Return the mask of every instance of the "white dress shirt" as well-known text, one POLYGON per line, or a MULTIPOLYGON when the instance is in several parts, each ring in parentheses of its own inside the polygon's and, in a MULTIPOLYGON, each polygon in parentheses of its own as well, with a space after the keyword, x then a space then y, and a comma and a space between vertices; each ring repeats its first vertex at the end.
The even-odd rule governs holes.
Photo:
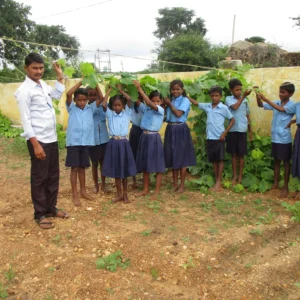
POLYGON ((56 121, 55 111, 53 107, 52 99, 60 99, 62 94, 65 90, 65 86, 57 81, 55 84, 55 89, 46 84, 43 80, 39 80, 40 84, 38 84, 26 76, 25 80, 15 93, 16 100, 17 100, 20 112, 24 133, 21 135, 27 139, 27 140, 35 136, 39 142, 46 143, 57 142, 56 121))

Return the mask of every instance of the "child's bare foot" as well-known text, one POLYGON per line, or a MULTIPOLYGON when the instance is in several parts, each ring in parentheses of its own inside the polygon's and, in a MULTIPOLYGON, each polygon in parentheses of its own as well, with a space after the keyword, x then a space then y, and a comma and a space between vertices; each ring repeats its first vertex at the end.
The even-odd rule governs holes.
POLYGON ((148 194, 149 194, 150 191, 148 190, 143 190, 143 191, 135 195, 137 197, 142 197, 148 194))
POLYGON ((184 187, 180 187, 176 190, 176 194, 180 194, 184 193, 185 189, 184 187))
POLYGON ((177 192, 178 189, 178 185, 174 186, 173 187, 173 192, 177 192))
POLYGON ((73 195, 72 199, 72 203, 73 201, 74 206, 81 206, 82 205, 78 197, 76 196, 75 198, 73 195))
POLYGON ((110 190, 105 186, 107 185, 101 185, 101 189, 106 195, 106 193, 110 193, 110 190))
POLYGON ((95 185, 93 191, 96 195, 99 191, 99 185, 95 185))
POLYGON ((300 198, 300 192, 296 192, 295 194, 294 192, 293 198, 296 199, 300 198))
POLYGON ((125 204, 129 204, 130 202, 127 196, 125 196, 123 197, 124 203, 125 204))
POLYGON ((90 201, 94 200, 94 198, 86 193, 87 192, 81 192, 81 197, 87 200, 91 200, 90 201))
POLYGON ((154 192, 150 198, 150 200, 157 200, 158 196, 159 198, 160 193, 158 192, 154 192))
POLYGON ((271 187, 270 190, 275 190, 279 189, 279 184, 278 183, 274 183, 271 187))
POLYGON ((112 203, 117 203, 118 202, 123 201, 123 197, 122 196, 118 196, 112 200, 112 203))
POLYGON ((214 192, 220 192, 221 190, 221 183, 216 183, 210 190, 214 192))
POLYGON ((287 197, 289 193, 288 188, 282 188, 280 195, 280 198, 286 198, 287 197))

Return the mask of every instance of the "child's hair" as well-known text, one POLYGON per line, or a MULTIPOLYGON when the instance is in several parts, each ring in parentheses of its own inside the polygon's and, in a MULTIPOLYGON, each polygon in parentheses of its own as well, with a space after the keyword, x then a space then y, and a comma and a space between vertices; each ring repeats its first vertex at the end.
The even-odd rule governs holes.
POLYGON ((29 53, 25 58, 25 66, 28 66, 33 63, 39 63, 44 64, 44 61, 41 55, 35 52, 31 52, 33 53, 29 53))
POLYGON ((170 83, 170 93, 172 88, 172 87, 176 85, 180 86, 183 90, 182 96, 183 95, 185 98, 187 95, 184 89, 184 85, 182 81, 178 79, 174 80, 170 83))
POLYGON ((89 86, 88 86, 85 88, 87 92, 91 90, 95 90, 97 88, 93 88, 89 86))
POLYGON ((285 90, 291 94, 294 94, 295 90, 295 85, 290 82, 285 82, 281 84, 280 87, 280 88, 285 90))
POLYGON ((222 95, 222 88, 218 86, 212 86, 209 91, 209 95, 211 95, 213 93, 219 93, 221 97, 222 95))
POLYGON ((116 95, 112 97, 109 100, 108 106, 110 110, 111 109, 112 110, 113 109, 113 105, 115 101, 120 100, 125 108, 126 102, 127 102, 125 97, 122 95, 116 95))
POLYGON ((74 93, 74 97, 75 101, 78 95, 83 95, 87 97, 88 97, 88 94, 86 89, 84 88, 78 88, 74 93))
POLYGON ((242 86, 242 82, 238 79, 236 78, 234 78, 230 80, 228 84, 229 84, 230 89, 232 89, 236 87, 237 86, 242 86))
POLYGON ((149 94, 149 98, 150 100, 154 97, 160 97, 158 98, 162 99, 162 97, 160 93, 156 90, 154 91, 153 91, 149 94))
MULTIPOLYGON (((134 109, 135 113, 136 113, 140 112, 138 111, 138 107, 137 102, 134 102, 134 109)), ((144 102, 143 98, 140 94, 139 92, 138 95, 138 99, 140 102, 144 102)))

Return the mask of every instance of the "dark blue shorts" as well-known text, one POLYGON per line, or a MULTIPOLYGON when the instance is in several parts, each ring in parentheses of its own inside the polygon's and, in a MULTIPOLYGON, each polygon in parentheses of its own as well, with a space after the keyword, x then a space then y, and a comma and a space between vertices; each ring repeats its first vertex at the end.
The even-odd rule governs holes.
POLYGON ((272 142, 272 150, 271 154, 272 156, 275 160, 290 161, 292 156, 292 143, 285 144, 275 143, 272 142))
POLYGON ((67 147, 67 155, 65 165, 66 167, 77 168, 86 168, 90 167, 89 154, 89 146, 71 146, 67 147))
POLYGON ((89 155, 92 162, 96 162, 100 161, 104 159, 105 152, 107 144, 108 143, 106 143, 98 145, 89 147, 89 155))

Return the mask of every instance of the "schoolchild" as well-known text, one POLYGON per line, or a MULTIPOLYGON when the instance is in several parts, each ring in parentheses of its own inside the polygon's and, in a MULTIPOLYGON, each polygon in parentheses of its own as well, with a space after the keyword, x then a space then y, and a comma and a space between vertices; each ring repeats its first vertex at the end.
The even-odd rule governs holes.
POLYGON ((226 151, 231 155, 232 159, 232 173, 233 171, 232 182, 233 184, 242 182, 243 171, 244 167, 244 156, 247 155, 247 130, 249 133, 250 142, 252 139, 252 134, 249 105, 248 101, 246 97, 251 93, 251 90, 247 90, 242 93, 242 82, 238 79, 234 78, 229 81, 229 87, 232 95, 226 97, 225 102, 233 116, 235 120, 235 123, 229 131, 226 141, 226 151), (237 176, 237 163, 239 163, 239 176, 237 176))
POLYGON ((198 108, 206 112, 207 116, 206 128, 207 146, 207 151, 208 159, 213 165, 214 173, 216 182, 212 190, 216 192, 220 191, 222 179, 222 175, 224 167, 225 145, 225 139, 227 134, 234 124, 235 121, 231 113, 226 105, 221 102, 222 94, 222 89, 217 86, 212 86, 209 92, 212 102, 213 103, 199 103, 191 98, 189 98, 192 104, 198 106, 198 108), (225 119, 229 119, 230 121, 227 128, 224 127, 225 119))
POLYGON ((157 90, 150 93, 149 98, 142 89, 138 81, 134 81, 135 86, 145 102, 145 104, 139 102, 139 109, 143 112, 143 116, 141 122, 142 133, 138 147, 137 156, 137 172, 142 172, 144 185, 143 190, 138 196, 146 196, 150 191, 149 185, 150 185, 150 173, 156 173, 156 187, 151 199, 155 199, 160 194, 160 190, 163 172, 165 171, 165 165, 163 147, 159 131, 162 125, 164 117, 164 109, 161 107, 162 103, 162 99, 160 94, 157 90))
POLYGON ((280 100, 270 101, 266 96, 261 93, 257 93, 257 102, 258 106, 263 108, 266 110, 273 110, 273 115, 271 132, 272 148, 272 155, 275 161, 274 164, 274 183, 271 189, 279 189, 280 169, 281 161, 283 161, 284 169, 284 185, 281 190, 280 197, 287 197, 289 193, 288 186, 290 174, 290 161, 292 157, 292 136, 290 128, 290 121, 292 120, 294 113, 292 108, 294 104, 290 99, 295 91, 295 86, 289 82, 285 82, 279 86, 279 96, 280 100))
POLYGON ((89 147, 95 145, 93 115, 97 110, 100 103, 100 98, 91 104, 88 104, 88 95, 86 89, 79 87, 82 85, 82 81, 80 81, 72 87, 67 93, 67 99, 66 103, 69 116, 68 123, 66 144, 67 148, 67 155, 65 165, 71 168, 70 178, 72 190, 72 201, 75 206, 81 206, 77 191, 77 177, 79 178, 80 188, 80 196, 85 199, 90 200, 94 199, 86 193, 85 174, 85 169, 90 166, 89 157, 89 147), (74 102, 71 100, 74 93, 74 102))
POLYGON ((185 92, 183 82, 180 80, 173 80, 170 84, 170 89, 171 99, 165 97, 164 102, 167 107, 166 110, 166 121, 168 124, 166 128, 164 140, 164 145, 165 167, 168 168, 172 168, 173 182, 173 191, 179 193, 183 193, 185 188, 185 182, 187 167, 196 165, 196 159, 192 140, 189 127, 187 126, 186 122, 190 109, 190 104, 185 92), (178 173, 180 173, 180 183, 178 186, 178 173))
POLYGON ((108 121, 109 134, 111 138, 108 142, 104 159, 103 170, 103 175, 108 177, 115 178, 116 188, 117 191, 116 196, 112 201, 114 203, 121 201, 125 203, 129 203, 127 192, 127 177, 134 176, 136 175, 136 166, 131 148, 127 136, 128 135, 131 112, 130 106, 131 102, 130 97, 127 102, 123 95, 115 95, 109 99, 109 103, 107 106, 107 101, 112 88, 108 88, 102 104, 104 111, 106 111, 106 117, 108 121))

